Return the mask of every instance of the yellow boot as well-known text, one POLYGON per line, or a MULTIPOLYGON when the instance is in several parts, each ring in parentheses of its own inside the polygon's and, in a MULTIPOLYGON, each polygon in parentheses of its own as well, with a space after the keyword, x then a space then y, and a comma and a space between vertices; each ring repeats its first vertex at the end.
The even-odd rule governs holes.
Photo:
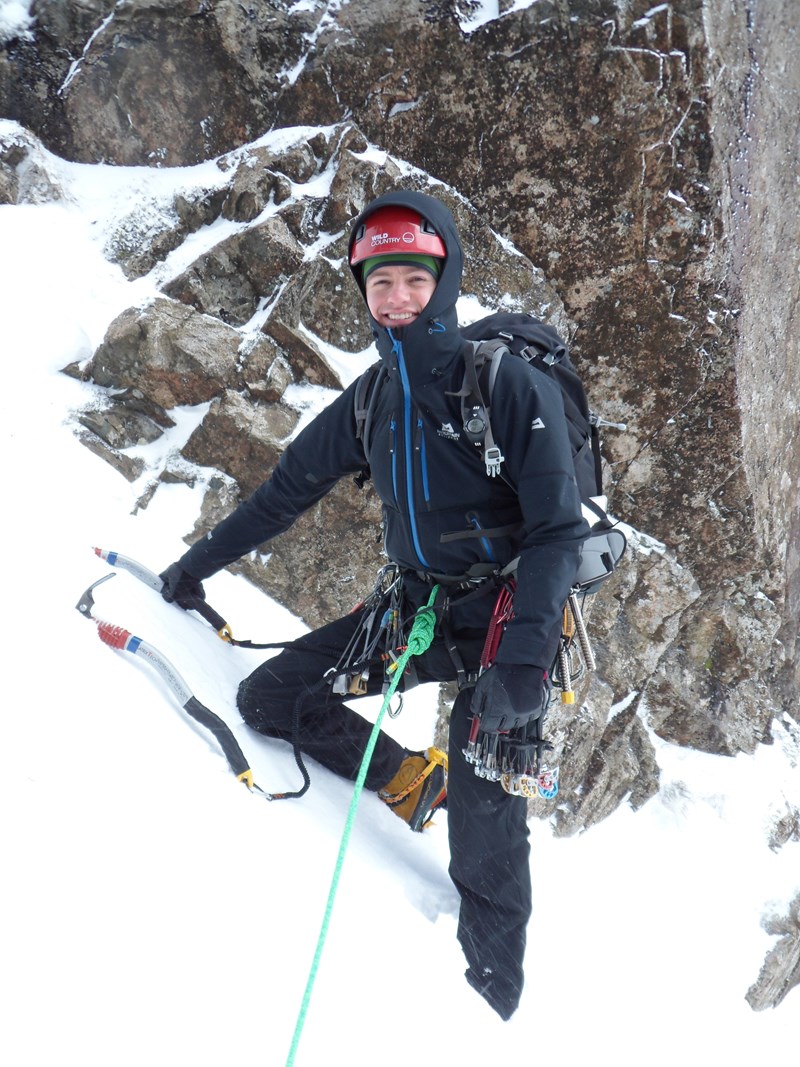
POLYGON ((433 747, 420 754, 412 754, 403 761, 394 777, 378 792, 378 796, 400 817, 407 822, 412 831, 420 832, 428 825, 436 808, 445 806, 447 782, 447 755, 442 751, 433 747))

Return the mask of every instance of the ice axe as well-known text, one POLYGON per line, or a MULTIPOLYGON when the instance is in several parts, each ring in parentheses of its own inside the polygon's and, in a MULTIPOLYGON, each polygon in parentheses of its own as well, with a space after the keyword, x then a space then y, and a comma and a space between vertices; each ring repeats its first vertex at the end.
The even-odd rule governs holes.
MULTIPOLYGON (((105 561, 111 566, 125 570, 156 592, 161 593, 164 583, 161 577, 131 558, 116 552, 95 547, 94 551, 96 555, 105 561)), ((210 623, 220 638, 230 643, 235 643, 232 632, 226 621, 201 597, 196 597, 191 604, 190 610, 194 610, 210 623)))
MULTIPOLYGON (((269 799, 276 799, 280 795, 267 793, 254 783, 252 771, 233 733, 223 720, 199 701, 170 661, 155 647, 122 627, 97 618, 94 614, 94 589, 116 575, 112 571, 88 587, 79 599, 76 608, 83 616, 96 624, 99 637, 109 647, 141 656, 153 667, 166 683, 184 711, 213 734, 237 779, 244 782, 251 791, 255 791, 269 799)), ((124 567, 155 589, 160 588, 161 580, 151 572, 125 557, 117 557, 117 565, 124 567), (134 564, 139 574, 129 565, 134 564)))

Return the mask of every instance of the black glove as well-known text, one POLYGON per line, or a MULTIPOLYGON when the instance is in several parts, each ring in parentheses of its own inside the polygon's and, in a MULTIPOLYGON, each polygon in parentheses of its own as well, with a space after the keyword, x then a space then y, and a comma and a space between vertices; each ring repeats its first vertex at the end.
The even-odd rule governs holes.
POLYGON ((163 572, 159 576, 164 583, 161 592, 162 597, 169 603, 175 603, 186 611, 196 608, 197 602, 205 600, 205 592, 200 581, 182 569, 178 562, 172 564, 163 572))
POLYGON ((476 684, 471 703, 471 714, 480 718, 480 731, 491 733, 515 729, 541 717, 549 701, 549 684, 545 672, 540 668, 525 664, 508 664, 498 663, 482 674, 476 684))

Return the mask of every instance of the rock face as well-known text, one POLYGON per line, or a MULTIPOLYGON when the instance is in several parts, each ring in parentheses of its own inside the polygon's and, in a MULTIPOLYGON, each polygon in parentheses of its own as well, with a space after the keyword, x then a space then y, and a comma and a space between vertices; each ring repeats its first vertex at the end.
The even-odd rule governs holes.
POLYGON ((747 1001, 755 1011, 779 1005, 791 989, 800 985, 800 894, 791 902, 787 915, 773 914, 764 921, 763 926, 768 933, 778 937, 779 941, 767 956, 759 977, 747 993, 747 1001))
MULTIPOLYGON (((149 164, 191 164, 247 142, 269 126, 356 124, 345 136, 383 147, 459 190, 487 223, 546 271, 570 322, 575 357, 604 416, 628 424, 628 432, 605 437, 615 513, 662 541, 698 586, 698 594, 669 625, 677 631, 649 676, 648 703, 658 733, 720 752, 749 750, 766 738, 777 698, 791 714, 798 675, 796 650, 800 581, 797 496, 800 461, 794 441, 798 418, 797 213, 775 208, 796 195, 793 160, 799 75, 782 58, 795 31, 789 0, 765 6, 711 0, 652 5, 611 0, 541 1, 516 11, 501 3, 498 16, 479 25, 477 5, 389 0, 296 4, 82 0, 56 4, 39 0, 33 40, 10 41, 0 62, 2 109, 44 137, 49 147, 78 160, 149 164)), ((304 350, 298 310, 309 293, 336 292, 335 272, 322 264, 319 277, 299 281, 299 257, 313 228, 336 234, 366 198, 400 177, 351 154, 336 167, 318 219, 307 205, 272 217, 217 246, 164 288, 168 294, 237 327, 286 286, 281 315, 271 316, 277 345, 304 350)), ((238 167, 221 212, 231 220, 253 221, 268 203, 293 205, 292 188, 318 174, 331 140, 319 134, 285 152, 256 147, 247 167, 238 167)), ((475 257, 468 282, 490 303, 505 290, 475 257)), ((7 198, 13 198, 15 167, 5 164, 7 198)), ((333 323, 332 308, 314 308, 317 322, 333 323)), ((319 335, 348 349, 355 339, 319 335)))
MULTIPOLYGON (((797 173, 800 68, 789 59, 798 30, 792 1, 681 0, 657 5, 639 0, 541 0, 524 7, 502 0, 494 17, 480 22, 485 5, 443 0, 348 0, 246 4, 225 0, 36 0, 32 35, 8 42, 0 56, 0 111, 28 128, 0 141, 0 203, 41 202, 61 195, 37 139, 59 155, 80 161, 177 167, 219 156, 220 182, 122 226, 107 252, 132 278, 161 268, 163 298, 119 316, 88 367, 71 369, 108 388, 107 402, 81 415, 83 439, 133 481, 144 472, 134 448, 170 427, 175 405, 210 405, 201 426, 155 478, 197 477, 197 468, 215 468, 194 538, 257 485, 296 428, 307 384, 340 389, 339 367, 371 344, 363 308, 342 261, 347 223, 371 197, 401 184, 437 191, 456 213, 468 254, 464 290, 482 303, 539 313, 566 334, 595 408, 628 431, 604 433, 606 476, 612 511, 635 530, 625 565, 591 605, 591 629, 601 667, 577 711, 553 716, 553 737, 567 774, 561 806, 540 805, 562 834, 590 826, 624 800, 638 807, 658 786, 651 731, 671 742, 729 756, 770 742, 773 717, 798 721, 800 582, 800 322, 800 244, 797 173), (187 235, 216 220, 227 223, 226 237, 174 273, 164 264, 187 235)), ((314 624, 352 606, 381 562, 378 510, 370 491, 344 484, 270 548, 271 558, 242 561, 247 574, 314 624)), ((754 1008, 777 1002, 797 980, 794 910, 779 932, 783 952, 747 996, 754 1008)), ((776 838, 776 848, 796 834, 796 811, 776 838)))

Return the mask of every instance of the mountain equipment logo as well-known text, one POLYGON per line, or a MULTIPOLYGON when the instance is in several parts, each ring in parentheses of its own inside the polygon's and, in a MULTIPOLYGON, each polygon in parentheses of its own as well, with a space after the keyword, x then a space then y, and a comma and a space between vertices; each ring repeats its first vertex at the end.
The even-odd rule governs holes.
POLYGON ((460 435, 458 431, 456 431, 451 422, 443 422, 440 430, 437 431, 439 436, 447 439, 455 441, 459 440, 460 435))
POLYGON ((531 430, 540 429, 544 429, 545 425, 541 418, 537 417, 531 424, 531 430))

